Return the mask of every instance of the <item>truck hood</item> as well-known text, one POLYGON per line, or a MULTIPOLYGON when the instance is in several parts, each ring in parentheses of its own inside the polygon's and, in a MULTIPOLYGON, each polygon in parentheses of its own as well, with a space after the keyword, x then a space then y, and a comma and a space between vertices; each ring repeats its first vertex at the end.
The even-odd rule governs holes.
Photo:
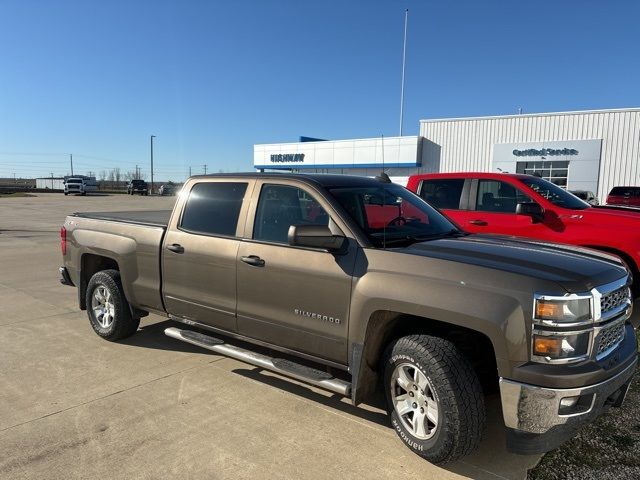
POLYGON ((623 226, 632 226, 640 230, 639 226, 640 216, 640 207, 614 206, 595 206, 584 210, 576 211, 576 215, 581 216, 597 225, 608 225, 615 222, 619 227, 621 221, 623 226))
POLYGON ((586 292, 597 286, 609 283, 624 277, 627 273, 617 257, 586 248, 531 241, 524 241, 515 237, 492 235, 470 235, 465 237, 440 239, 417 243, 399 250, 403 253, 469 264, 537 278, 558 283, 569 292, 586 292))

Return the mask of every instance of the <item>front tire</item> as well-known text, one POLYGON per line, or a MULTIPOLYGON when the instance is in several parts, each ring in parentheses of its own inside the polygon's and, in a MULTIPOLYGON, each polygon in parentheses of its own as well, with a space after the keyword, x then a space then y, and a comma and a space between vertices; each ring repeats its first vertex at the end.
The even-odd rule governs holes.
POLYGON ((119 270, 105 270, 95 273, 91 278, 87 287, 86 296, 87 313, 92 327, 99 336, 107 340, 113 341, 129 337, 138 330, 140 318, 132 318, 131 311, 123 290, 119 270))
POLYGON ((486 421, 484 398, 478 377, 468 361, 451 342, 441 338, 424 335, 413 335, 399 338, 387 348, 384 358, 384 384, 388 410, 393 427, 400 438, 411 450, 432 463, 445 463, 463 457, 476 449, 480 442, 486 421))

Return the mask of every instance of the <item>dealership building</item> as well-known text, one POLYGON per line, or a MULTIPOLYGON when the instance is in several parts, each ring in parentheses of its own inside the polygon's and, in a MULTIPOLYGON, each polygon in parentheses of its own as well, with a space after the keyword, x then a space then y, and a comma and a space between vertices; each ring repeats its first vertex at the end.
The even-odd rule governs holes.
POLYGON ((371 176, 379 174, 383 170, 396 181, 403 183, 410 174, 423 173, 469 171, 500 172, 536 174, 570 190, 591 190, 603 201, 613 185, 640 185, 640 108, 618 109, 421 120, 418 136, 386 137, 344 140, 320 140, 301 137, 301 142, 254 145, 254 167, 259 170, 352 174, 371 176))

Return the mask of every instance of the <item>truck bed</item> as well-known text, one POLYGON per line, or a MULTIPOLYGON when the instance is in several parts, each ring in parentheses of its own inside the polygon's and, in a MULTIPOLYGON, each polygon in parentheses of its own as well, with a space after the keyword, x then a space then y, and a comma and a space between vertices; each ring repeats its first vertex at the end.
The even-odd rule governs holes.
POLYGON ((153 211, 131 211, 109 212, 90 212, 74 213, 73 216, 84 218, 111 221, 160 227, 167 227, 172 211, 173 210, 157 210, 153 211))

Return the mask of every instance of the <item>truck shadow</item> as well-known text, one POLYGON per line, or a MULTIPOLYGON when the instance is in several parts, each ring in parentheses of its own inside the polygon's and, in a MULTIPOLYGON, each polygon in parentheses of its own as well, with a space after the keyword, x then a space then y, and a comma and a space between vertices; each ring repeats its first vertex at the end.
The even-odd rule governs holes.
POLYGON ((385 401, 382 393, 377 393, 373 398, 368 401, 364 407, 354 406, 343 396, 329 392, 325 394, 316 392, 312 388, 296 383, 271 372, 267 375, 263 374, 263 369, 259 367, 250 367, 246 369, 234 369, 233 372, 239 375, 284 391, 289 393, 335 409, 381 426, 390 427, 387 415, 385 411, 385 401))
MULTIPOLYGON (((470 455, 461 460, 441 466, 444 470, 470 478, 485 478, 522 479, 526 478, 528 469, 533 468, 540 459, 540 455, 523 456, 510 453, 506 450, 506 431, 503 421, 499 394, 490 394, 485 397, 487 416, 487 427, 479 448, 470 455)), ((365 421, 392 431, 387 415, 383 392, 378 392, 364 404, 357 407, 352 405, 349 400, 340 395, 322 391, 260 368, 247 364, 246 368, 235 368, 231 371, 238 375, 286 392, 365 421)), ((124 344, 146 348, 202 354, 208 352, 204 349, 184 342, 175 340, 164 335, 165 327, 185 326, 170 319, 142 326, 137 334, 122 341, 124 344)), ((288 356, 278 352, 219 335, 214 335, 229 341, 229 343, 261 353, 282 358, 289 358, 302 363, 301 359, 288 356)), ((342 376, 339 371, 337 375, 342 376)))
MULTIPOLYGON (((540 455, 523 456, 510 453, 506 450, 506 430, 503 422, 499 394, 493 394, 485 397, 487 413, 487 427, 479 448, 470 455, 462 459, 439 467, 450 472, 470 478, 494 479, 498 478, 518 480, 526 478, 528 470, 537 464, 540 455)), ((264 373, 263 369, 250 367, 246 369, 233 369, 234 373, 265 384, 361 419, 392 430, 392 428, 387 416, 384 394, 379 392, 364 404, 356 407, 343 397, 337 394, 325 394, 316 392, 312 388, 296 383, 271 372, 264 373)))
POLYGON ((169 351, 174 351, 190 353, 204 353, 208 351, 196 346, 167 337, 164 333, 165 328, 178 326, 177 322, 169 320, 165 320, 155 323, 141 326, 135 335, 119 341, 118 343, 134 346, 169 351))

